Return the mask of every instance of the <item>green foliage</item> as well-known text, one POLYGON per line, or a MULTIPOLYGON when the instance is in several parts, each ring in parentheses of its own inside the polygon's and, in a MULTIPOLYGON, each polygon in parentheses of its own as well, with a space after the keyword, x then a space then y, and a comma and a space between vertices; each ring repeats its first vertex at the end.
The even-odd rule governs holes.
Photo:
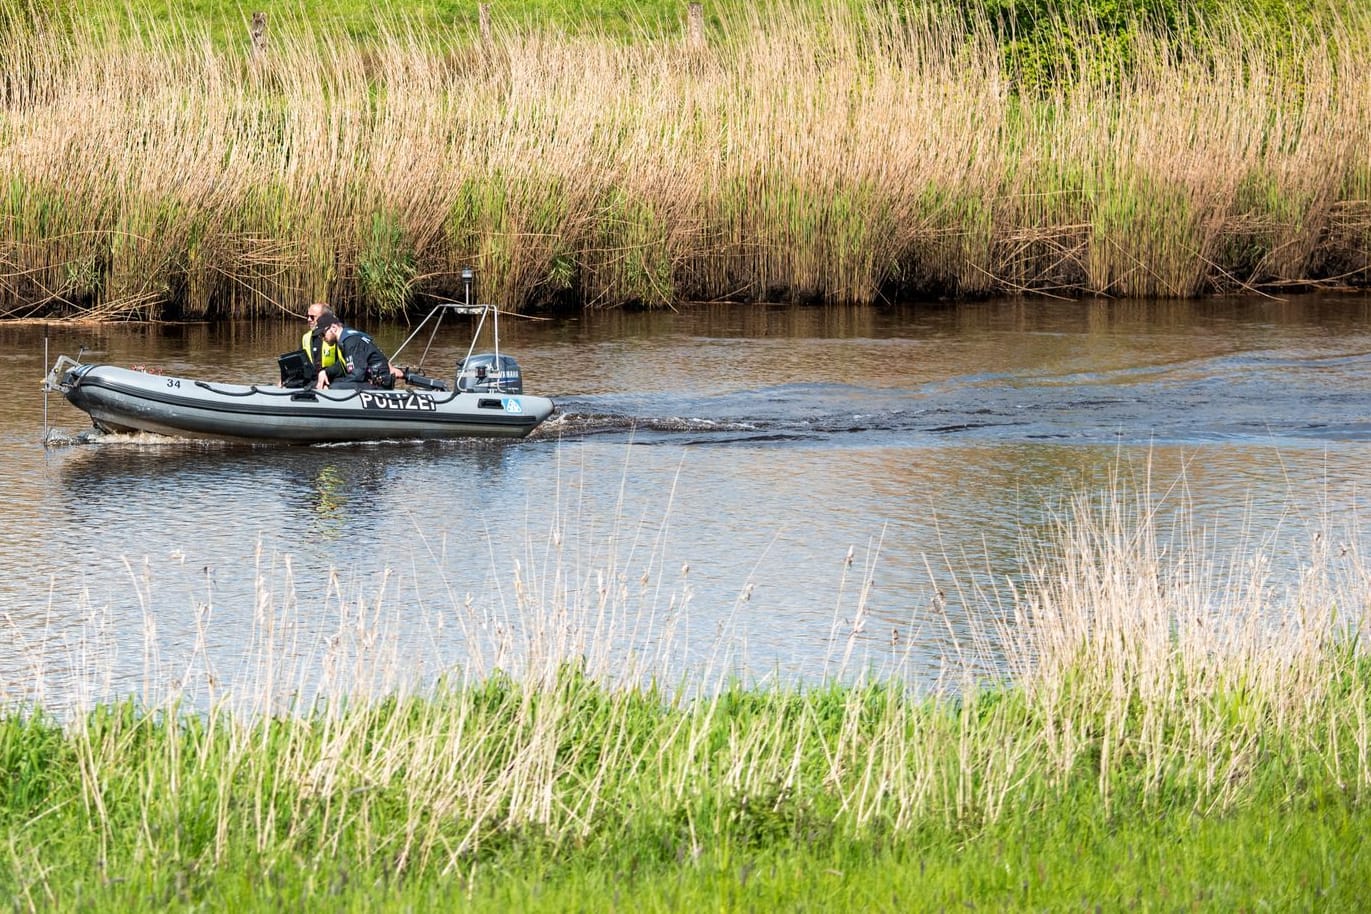
POLYGON ((1232 24, 1248 35, 1265 34, 1274 46, 1298 55, 1294 36, 1303 30, 1316 35, 1335 23, 1340 4, 1326 0, 1117 0, 986 0, 973 4, 929 0, 942 17, 962 17, 974 35, 984 22, 1001 51, 1005 71, 1020 88, 1037 92, 1088 78, 1112 82, 1132 72, 1136 65, 1140 38, 1158 39, 1175 54, 1202 49, 1209 43, 1214 25, 1232 24))
POLYGON ((415 254, 398 219, 383 213, 378 213, 372 216, 357 259, 358 277, 362 301, 369 310, 382 317, 393 317, 404 314, 412 296, 412 289, 417 271, 415 254))
POLYGON ((72 753, 58 724, 39 713, 31 716, 15 714, 0 718, 0 820, 17 823, 26 821, 46 808, 57 788, 71 777, 72 753))
POLYGON ((58 0, 0 0, 0 36, 10 36, 12 32, 26 33, 41 27, 46 27, 55 22, 60 21, 60 14, 66 6, 58 0))
POLYGON ((668 305, 674 300, 673 263, 667 228, 651 199, 616 188, 609 191, 599 202, 596 213, 597 228, 595 249, 599 256, 587 268, 592 275, 587 281, 598 291, 595 297, 610 301, 652 306, 668 305))

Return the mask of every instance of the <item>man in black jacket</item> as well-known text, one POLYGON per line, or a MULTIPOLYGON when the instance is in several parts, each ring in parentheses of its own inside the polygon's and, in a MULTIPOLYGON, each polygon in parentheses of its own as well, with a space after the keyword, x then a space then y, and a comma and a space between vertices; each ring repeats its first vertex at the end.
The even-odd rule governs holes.
POLYGON ((360 389, 391 389, 394 385, 395 375, 385 355, 367 334, 345 327, 339 319, 329 311, 320 316, 317 325, 322 332, 324 342, 337 347, 343 363, 343 372, 336 377, 331 377, 324 371, 320 371, 317 386, 321 388, 360 389))

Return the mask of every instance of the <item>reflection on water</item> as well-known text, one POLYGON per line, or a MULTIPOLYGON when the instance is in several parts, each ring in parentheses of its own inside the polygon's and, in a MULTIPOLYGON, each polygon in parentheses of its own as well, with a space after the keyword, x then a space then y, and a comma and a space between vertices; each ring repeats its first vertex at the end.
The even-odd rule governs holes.
MULTIPOLYGON (((527 441, 402 443, 302 448, 228 446, 128 436, 44 449, 44 423, 76 436, 89 422, 61 400, 42 401, 43 328, 0 325, 0 357, 33 385, 0 418, 8 444, 0 463, 0 593, 6 637, 0 651, 0 696, 64 700, 77 692, 137 693, 149 679, 186 680, 192 667, 257 688, 268 673, 246 653, 265 639, 297 668, 290 689, 337 662, 339 643, 390 643, 405 674, 423 678, 455 664, 477 671, 550 646, 652 659, 667 676, 817 677, 871 666, 924 686, 959 676, 965 644, 989 647, 987 674, 997 674, 987 633, 1011 616, 1008 587, 1026 579, 1025 556, 1043 544, 1074 492, 1108 492, 1116 478, 1156 496, 1177 523, 1201 525, 1217 551, 1254 552, 1293 563, 1317 528, 1345 526, 1356 543, 1371 417, 1371 301, 1321 298, 1303 301, 987 303, 947 308, 697 308, 666 314, 615 312, 556 322, 506 321, 505 348, 519 357, 530 392, 554 396, 560 413, 527 441), (583 614, 575 624, 556 613, 569 605, 583 614)), ((235 381, 270 378, 295 326, 169 327, 50 328, 51 356, 87 346, 108 361, 235 381)), ((467 349, 466 327, 438 337, 422 368, 441 377, 467 349)), ((383 346, 395 347, 409 328, 378 331, 383 346)))
POLYGON ((328 464, 320 468, 315 475, 314 484, 317 500, 315 506, 317 521, 313 531, 321 538, 331 540, 339 538, 345 530, 347 495, 344 490, 346 481, 338 466, 333 464, 328 464))

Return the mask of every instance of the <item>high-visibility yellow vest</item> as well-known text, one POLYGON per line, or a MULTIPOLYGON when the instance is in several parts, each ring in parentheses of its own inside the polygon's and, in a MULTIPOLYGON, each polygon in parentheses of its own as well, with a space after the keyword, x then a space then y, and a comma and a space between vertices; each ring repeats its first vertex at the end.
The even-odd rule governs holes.
MULTIPOLYGON (((341 362, 336 346, 327 342, 320 336, 320 366, 325 368, 341 362)), ((302 338, 302 348, 308 357, 313 361, 313 352, 311 346, 313 329, 305 332, 302 338)))

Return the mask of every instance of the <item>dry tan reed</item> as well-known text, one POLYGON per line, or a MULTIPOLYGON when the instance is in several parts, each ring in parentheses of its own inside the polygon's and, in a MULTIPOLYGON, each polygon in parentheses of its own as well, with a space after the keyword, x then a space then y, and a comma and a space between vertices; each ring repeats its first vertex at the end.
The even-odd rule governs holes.
POLYGON ((1336 783, 1352 790, 1368 787, 1367 743, 1350 753, 1339 752, 1334 734, 1366 734, 1367 683, 1361 645, 1371 620, 1367 615, 1369 575, 1353 521, 1338 531, 1318 525, 1308 527, 1292 561, 1288 543, 1266 542, 1220 556, 1185 507, 1142 493, 1133 501, 1079 499, 1059 526, 1052 553, 1038 553, 1008 636, 1038 735, 1052 770, 1065 777, 1084 760, 1097 770, 1101 792, 1108 798, 1125 767, 1145 773, 1129 785, 1155 797, 1182 787, 1206 803, 1224 807, 1240 795, 1261 767, 1289 765, 1296 770, 1315 757, 1336 783), (1297 574, 1277 574, 1271 552, 1280 549, 1297 574))
POLYGON ((481 270, 484 296, 519 308, 570 300, 593 306, 718 298, 874 301, 886 294, 1046 292, 1182 296, 1275 283, 1365 281, 1371 228, 1371 87, 1365 66, 1368 17, 1352 18, 1337 37, 1297 36, 1295 55, 1216 23, 1204 53, 1170 54, 1158 38, 1129 78, 1112 82, 1087 75, 1036 97, 1013 92, 989 36, 942 22, 857 19, 835 8, 819 15, 783 6, 724 23, 724 39, 701 51, 678 40, 644 39, 635 43, 504 29, 486 46, 463 34, 416 34, 398 19, 385 24, 380 42, 364 45, 297 25, 282 25, 261 62, 180 29, 121 38, 80 28, 21 30, 7 37, 11 79, 1 100, 0 167, 8 177, 0 251, 3 313, 155 318, 292 312, 321 297, 382 314, 457 288, 452 276, 467 264, 481 270))

